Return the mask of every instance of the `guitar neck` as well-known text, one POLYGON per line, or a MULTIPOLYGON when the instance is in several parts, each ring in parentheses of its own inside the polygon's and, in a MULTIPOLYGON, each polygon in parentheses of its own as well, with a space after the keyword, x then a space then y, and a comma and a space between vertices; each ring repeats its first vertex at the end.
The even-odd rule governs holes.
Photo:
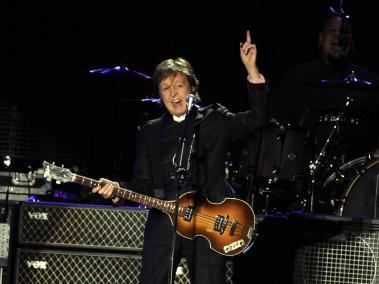
MULTIPOLYGON (((141 204, 169 213, 175 213, 175 205, 172 201, 167 201, 155 198, 145 195, 134 192, 124 188, 118 187, 113 188, 113 195, 122 198, 141 204)), ((91 188, 102 185, 99 182, 99 181, 79 175, 73 174, 73 178, 72 181, 78 184, 80 184, 91 188)))

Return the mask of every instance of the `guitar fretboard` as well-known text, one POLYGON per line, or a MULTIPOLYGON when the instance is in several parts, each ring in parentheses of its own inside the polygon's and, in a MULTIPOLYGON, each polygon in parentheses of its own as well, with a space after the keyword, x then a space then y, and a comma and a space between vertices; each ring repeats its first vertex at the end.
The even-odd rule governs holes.
MULTIPOLYGON (((164 212, 171 213, 175 213, 175 203, 171 201, 167 201, 151 197, 146 195, 140 194, 124 188, 118 187, 113 188, 113 195, 141 204, 146 205, 150 207, 158 209, 164 212)), ((93 179, 78 175, 73 175, 73 182, 92 188, 97 186, 102 185, 99 181, 93 179)), ((182 209, 180 206, 178 209, 178 214, 181 215, 182 209)))

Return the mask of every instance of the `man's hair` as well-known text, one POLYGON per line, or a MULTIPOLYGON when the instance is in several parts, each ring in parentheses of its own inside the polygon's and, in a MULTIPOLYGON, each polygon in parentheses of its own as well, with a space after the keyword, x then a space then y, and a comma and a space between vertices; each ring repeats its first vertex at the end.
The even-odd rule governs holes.
POLYGON ((160 82, 170 76, 175 74, 180 73, 186 76, 189 82, 192 92, 195 97, 195 101, 200 101, 200 97, 198 93, 199 80, 197 78, 191 65, 188 61, 180 57, 172 59, 167 59, 158 64, 154 71, 153 78, 154 89, 159 93, 159 86, 160 82))
POLYGON ((351 28, 351 20, 350 15, 346 12, 345 11, 342 6, 343 6, 343 1, 340 0, 338 4, 338 5, 335 3, 328 7, 328 8, 324 16, 322 18, 321 16, 322 22, 321 27, 321 31, 324 31, 326 25, 329 21, 331 18, 338 17, 342 19, 344 22, 346 26, 346 24, 349 25, 351 28))

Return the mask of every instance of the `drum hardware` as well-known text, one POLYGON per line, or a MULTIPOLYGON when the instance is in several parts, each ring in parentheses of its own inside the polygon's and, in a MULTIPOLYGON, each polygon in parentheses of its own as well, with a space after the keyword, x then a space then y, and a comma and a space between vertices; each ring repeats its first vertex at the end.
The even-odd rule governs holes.
POLYGON ((277 179, 272 178, 268 178, 264 183, 263 185, 258 188, 257 192, 258 196, 255 196, 254 192, 253 194, 253 207, 257 207, 255 203, 259 197, 262 201, 262 197, 264 202, 262 209, 262 204, 258 204, 261 205, 260 212, 257 213, 264 213, 262 214, 267 215, 270 213, 272 213, 278 209, 274 206, 271 206, 271 200, 274 194, 272 187, 277 181, 277 179))
POLYGON ((236 141, 232 149, 226 154, 225 171, 225 175, 226 179, 238 193, 240 191, 243 196, 247 196, 245 200, 251 204, 258 214, 263 214, 280 213, 285 214, 293 210, 304 210, 306 201, 304 190, 306 168, 308 164, 309 131, 307 129, 290 125, 283 125, 275 122, 263 127, 260 133, 241 141, 236 141))
POLYGON ((267 186, 263 186, 265 187, 259 189, 258 193, 260 194, 258 195, 264 196, 265 204, 263 211, 264 212, 266 216, 269 212, 269 203, 271 191, 270 183, 271 184, 273 182, 270 178, 267 182, 267 186))
POLYGON ((257 142, 257 153, 256 158, 253 162, 254 167, 252 185, 252 202, 258 214, 266 214, 277 213, 286 214, 293 210, 304 210, 304 199, 301 199, 303 194, 303 182, 302 178, 306 169, 308 158, 308 135, 309 131, 303 128, 290 125, 283 125, 275 121, 263 128, 257 142))
MULTIPOLYGON (((274 193, 272 189, 273 185, 277 183, 279 179, 277 178, 281 171, 280 168, 276 167, 273 171, 273 176, 272 178, 268 178, 267 180, 262 187, 259 187, 258 192, 259 196, 264 196, 264 204, 263 213, 266 215, 270 213, 270 200, 274 193)), ((273 210, 274 210, 278 209, 274 207, 273 210)))
MULTIPOLYGON (((319 115, 318 122, 321 123, 329 123, 338 121, 339 117, 338 115, 326 114, 321 114, 323 115, 319 115)), ((360 118, 358 117, 349 117, 351 118, 342 117, 341 119, 340 117, 340 122, 345 124, 354 125, 359 125, 360 123, 360 118)))
POLYGON ((355 169, 356 175, 363 175, 367 170, 368 169, 362 168, 360 169, 355 169))
POLYGON ((320 165, 322 160, 326 155, 327 149, 335 135, 339 134, 338 133, 341 120, 345 113, 352 100, 348 95, 347 100, 344 109, 340 112, 331 131, 328 136, 320 152, 316 155, 316 159, 314 161, 310 161, 309 170, 310 168, 311 176, 314 176, 320 165))
POLYGON ((375 216, 374 207, 376 211, 376 193, 379 189, 374 188, 379 186, 379 155, 375 155, 370 153, 366 155, 352 160, 335 169, 325 180, 322 185, 320 192, 320 199, 318 200, 321 213, 327 213, 341 216, 343 215, 347 216, 350 214, 363 214, 375 216), (363 212, 365 207, 369 207, 372 212, 363 212), (345 207, 347 211, 345 212, 345 207))
POLYGON ((339 181, 345 179, 345 175, 338 169, 337 168, 334 172, 336 175, 336 181, 339 181))
POLYGON ((379 204, 378 205, 379 197, 379 168, 378 170, 379 163, 379 159, 368 160, 366 156, 366 162, 362 168, 357 172, 360 172, 351 178, 340 199, 341 201, 338 205, 336 212, 338 216, 352 216, 368 218, 378 218, 378 213, 377 215, 379 204), (359 194, 355 190, 363 190, 359 194), (373 177, 369 174, 375 175, 373 177), (367 200, 363 199, 367 197, 367 200))
POLYGON ((299 188, 304 188, 300 185, 302 177, 300 174, 295 178, 299 181, 294 181, 284 180, 279 178, 280 173, 280 169, 278 168, 273 171, 277 174, 270 177, 257 177, 254 182, 255 187, 252 196, 252 205, 256 210, 257 214, 267 215, 270 214, 278 214, 285 215, 293 211, 304 211, 307 206, 307 200, 299 188))
POLYGON ((309 164, 309 169, 310 175, 311 187, 309 192, 310 196, 310 211, 313 212, 314 208, 314 198, 316 183, 316 174, 319 170, 319 169, 322 164, 323 160, 324 160, 327 153, 327 150, 331 142, 334 137, 338 132, 341 119, 345 113, 347 109, 347 108, 350 104, 350 97, 347 97, 347 100, 344 109, 339 113, 338 118, 335 122, 335 123, 324 144, 320 152, 316 155, 316 159, 315 160, 311 160, 309 164))
POLYGON ((354 90, 373 87, 373 84, 370 82, 361 80, 356 77, 354 71, 352 71, 351 74, 342 80, 324 80, 320 81, 320 86, 337 87, 341 87, 347 91, 346 101, 344 108, 340 111, 338 115, 331 118, 328 117, 328 120, 334 122, 334 124, 325 142, 320 151, 316 156, 314 160, 310 160, 309 165, 310 184, 309 193, 309 201, 310 211, 313 212, 314 210, 314 202, 316 187, 316 176, 321 166, 325 166, 324 163, 332 141, 336 139, 339 132, 341 123, 348 118, 344 117, 344 116, 354 100, 351 91, 354 90))

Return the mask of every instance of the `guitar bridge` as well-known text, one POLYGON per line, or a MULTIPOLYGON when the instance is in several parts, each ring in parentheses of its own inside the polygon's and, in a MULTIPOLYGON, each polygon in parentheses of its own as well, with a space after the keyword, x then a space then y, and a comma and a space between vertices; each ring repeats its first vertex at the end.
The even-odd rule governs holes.
POLYGON ((220 215, 217 215, 216 220, 215 218, 214 229, 216 231, 221 233, 219 234, 223 234, 226 228, 228 222, 229 216, 225 217, 220 215))
POLYGON ((193 206, 187 206, 185 209, 184 215, 183 218, 184 220, 190 222, 192 218, 193 214, 194 208, 193 206))

